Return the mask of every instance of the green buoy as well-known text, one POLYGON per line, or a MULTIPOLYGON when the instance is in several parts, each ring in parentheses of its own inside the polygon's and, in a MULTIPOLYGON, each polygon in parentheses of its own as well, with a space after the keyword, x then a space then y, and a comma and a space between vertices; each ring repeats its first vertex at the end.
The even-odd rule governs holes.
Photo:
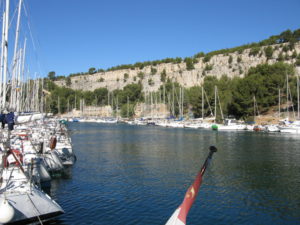
POLYGON ((218 126, 215 124, 212 125, 212 130, 218 130, 218 126))

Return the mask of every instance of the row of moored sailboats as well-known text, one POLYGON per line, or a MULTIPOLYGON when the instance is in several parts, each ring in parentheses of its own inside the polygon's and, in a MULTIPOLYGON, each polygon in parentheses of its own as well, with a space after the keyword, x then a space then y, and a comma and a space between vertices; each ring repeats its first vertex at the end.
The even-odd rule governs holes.
POLYGON ((183 120, 161 119, 137 119, 133 120, 125 121, 131 125, 155 125, 164 127, 177 128, 186 128, 205 129, 218 130, 236 131, 240 130, 257 131, 275 132, 290 133, 296 133, 300 134, 300 120, 290 121, 287 119, 282 120, 277 124, 264 125, 260 125, 246 124, 240 121, 233 119, 225 119, 224 123, 220 124, 202 120, 203 119, 187 120, 183 120))
MULTIPOLYGON (((34 120, 25 124, 17 125, 11 131, 7 126, 1 131, 0 154, 1 159, 0 166, 0 224, 5 224, 24 223, 36 221, 42 224, 43 220, 62 214, 64 211, 52 198, 41 189, 44 187, 50 188, 52 177, 63 173, 66 167, 73 165, 76 160, 76 158, 72 150, 71 140, 69 136, 65 125, 56 120, 43 118, 38 120, 34 120)), ((23 120, 23 116, 19 116, 15 120, 23 120)))

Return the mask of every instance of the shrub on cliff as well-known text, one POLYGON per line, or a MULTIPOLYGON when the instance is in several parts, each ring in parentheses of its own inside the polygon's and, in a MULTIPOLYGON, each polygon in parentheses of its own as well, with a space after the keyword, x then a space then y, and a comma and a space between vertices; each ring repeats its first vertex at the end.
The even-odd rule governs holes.
POLYGON ((265 55, 267 59, 271 59, 273 55, 273 50, 272 46, 269 46, 264 49, 265 55))
POLYGON ((166 75, 167 77, 166 71, 164 68, 163 71, 161 73, 161 79, 160 77, 161 82, 165 82, 166 80, 166 75))
POLYGON ((186 69, 189 70, 193 70, 194 68, 194 63, 192 58, 188 57, 186 57, 184 61, 185 61, 186 65, 186 69))
POLYGON ((151 67, 151 75, 155 75, 157 73, 157 69, 153 67, 151 67))
POLYGON ((256 56, 260 51, 260 47, 256 46, 254 47, 253 47, 250 49, 249 56, 256 56))

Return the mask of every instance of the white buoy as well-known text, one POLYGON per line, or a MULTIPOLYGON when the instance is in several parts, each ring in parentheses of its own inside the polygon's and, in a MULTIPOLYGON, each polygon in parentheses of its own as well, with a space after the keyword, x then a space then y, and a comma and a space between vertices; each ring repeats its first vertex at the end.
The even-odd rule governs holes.
POLYGON ((14 215, 14 209, 5 198, 4 200, 0 200, 0 223, 7 223, 11 221, 13 219, 14 215))

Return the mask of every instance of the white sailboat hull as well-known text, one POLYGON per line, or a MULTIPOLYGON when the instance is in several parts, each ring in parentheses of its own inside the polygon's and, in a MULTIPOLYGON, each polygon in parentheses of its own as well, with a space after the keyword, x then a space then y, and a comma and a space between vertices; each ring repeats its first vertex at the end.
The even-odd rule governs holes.
MULTIPOLYGON (((6 199, 13 208, 14 210, 14 215, 12 219, 8 224, 15 223, 23 223, 33 221, 37 221, 57 216, 64 213, 63 209, 53 200, 46 194, 34 186, 30 187, 29 184, 26 184, 21 186, 14 190, 10 190, 6 191, 5 195, 6 199)), ((4 196, 0 194, 0 202, 4 201, 4 196)))

